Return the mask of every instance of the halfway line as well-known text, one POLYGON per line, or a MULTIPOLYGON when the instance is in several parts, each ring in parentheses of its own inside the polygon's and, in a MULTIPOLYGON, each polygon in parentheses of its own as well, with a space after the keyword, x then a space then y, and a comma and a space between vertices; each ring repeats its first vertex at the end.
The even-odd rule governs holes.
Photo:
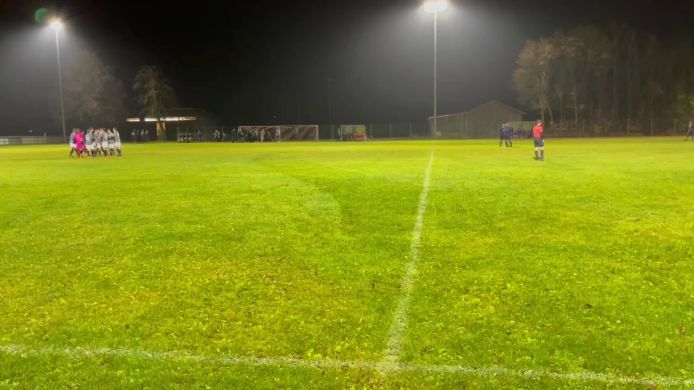
POLYGON ((416 266, 420 257, 419 251, 421 239, 421 232, 423 225, 423 219, 426 209, 430 183, 431 172, 434 159, 434 152, 432 149, 428 164, 425 172, 422 189, 419 199, 416 220, 412 233, 409 261, 407 265, 406 272, 401 285, 402 290, 391 328, 389 332, 389 337, 386 350, 386 361, 390 363, 394 363, 398 361, 402 347, 402 343, 407 322, 407 313, 408 313, 416 270, 416 266))

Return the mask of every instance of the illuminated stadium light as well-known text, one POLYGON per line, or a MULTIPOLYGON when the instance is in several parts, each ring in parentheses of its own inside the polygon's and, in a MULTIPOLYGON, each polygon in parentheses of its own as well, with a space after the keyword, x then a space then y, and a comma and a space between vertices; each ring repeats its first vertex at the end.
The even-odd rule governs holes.
POLYGON ((435 14, 446 10, 448 6, 448 1, 444 0, 428 0, 423 4, 423 8, 426 12, 435 14))
POLYGON ((166 122, 171 122, 190 121, 195 121, 196 119, 196 117, 192 116, 190 117, 165 117, 164 120, 166 122))
MULTIPOLYGON (((158 120, 164 122, 175 122, 194 121, 198 120, 196 116, 181 116, 177 117, 163 117, 158 120)), ((157 118, 153 117, 145 117, 143 121, 141 118, 132 117, 126 119, 126 122, 134 123, 143 122, 158 122, 157 118)))
POLYGON ((59 31, 63 29, 63 25, 62 21, 58 19, 54 19, 50 24, 50 28, 51 28, 56 31, 59 31))

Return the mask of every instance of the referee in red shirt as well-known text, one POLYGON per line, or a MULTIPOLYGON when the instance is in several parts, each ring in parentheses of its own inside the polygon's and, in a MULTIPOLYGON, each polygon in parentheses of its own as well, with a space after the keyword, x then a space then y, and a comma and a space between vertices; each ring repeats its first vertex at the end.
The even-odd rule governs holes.
POLYGON ((540 120, 537 120, 536 124, 533 129, 533 133, 535 152, 535 160, 544 161, 544 141, 542 137, 544 129, 540 120))

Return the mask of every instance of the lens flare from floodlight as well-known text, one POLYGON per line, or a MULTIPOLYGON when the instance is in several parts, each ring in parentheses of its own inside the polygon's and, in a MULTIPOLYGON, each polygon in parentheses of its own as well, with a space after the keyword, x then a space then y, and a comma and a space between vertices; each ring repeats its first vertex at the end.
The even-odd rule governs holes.
POLYGON ((49 12, 47 8, 40 8, 35 11, 34 16, 35 21, 39 24, 43 24, 45 21, 47 17, 49 12))
POLYGON ((423 4, 423 8, 426 12, 434 14, 442 12, 446 10, 448 6, 448 1, 444 0, 428 0, 423 4))
POLYGON ((50 24, 50 27, 54 30, 58 31, 62 30, 63 26, 63 22, 58 19, 54 19, 50 24))

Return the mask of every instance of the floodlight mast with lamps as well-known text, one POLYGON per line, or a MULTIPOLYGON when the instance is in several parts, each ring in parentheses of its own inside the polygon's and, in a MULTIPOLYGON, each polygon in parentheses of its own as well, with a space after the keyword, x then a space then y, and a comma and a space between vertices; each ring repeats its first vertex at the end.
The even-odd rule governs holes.
POLYGON ((56 49, 58 70, 59 91, 60 95, 60 100, 61 116, 63 137, 65 143, 67 140, 64 107, 63 88, 62 75, 60 54, 59 37, 59 33, 63 28, 63 23, 58 19, 54 19, 50 24, 50 28, 54 30, 55 34, 56 49))
POLYGON ((432 132, 431 136, 434 137, 437 133, 437 77, 438 64, 437 55, 437 37, 438 33, 437 29, 438 19, 438 14, 445 11, 448 7, 448 1, 444 0, 426 0, 422 6, 425 12, 429 13, 434 15, 434 107, 432 132))

